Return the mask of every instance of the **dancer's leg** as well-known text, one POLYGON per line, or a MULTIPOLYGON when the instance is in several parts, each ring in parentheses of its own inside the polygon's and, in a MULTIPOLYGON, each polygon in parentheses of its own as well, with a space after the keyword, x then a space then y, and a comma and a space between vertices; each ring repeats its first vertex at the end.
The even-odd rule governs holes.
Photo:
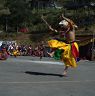
POLYGON ((64 71, 62 75, 65 76, 67 75, 67 71, 69 67, 67 66, 65 66, 64 71))

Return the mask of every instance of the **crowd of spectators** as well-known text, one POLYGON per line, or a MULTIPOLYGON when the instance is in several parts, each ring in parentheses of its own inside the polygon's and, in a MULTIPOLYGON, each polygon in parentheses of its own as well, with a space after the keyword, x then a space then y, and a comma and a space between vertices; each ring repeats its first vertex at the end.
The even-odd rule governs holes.
POLYGON ((0 50, 1 54, 3 51, 1 50, 6 50, 6 52, 7 52, 9 56, 16 56, 14 57, 19 56, 35 56, 40 57, 40 59, 43 57, 48 57, 47 51, 51 50, 43 44, 42 43, 38 44, 34 47, 31 46, 33 45, 18 45, 14 43, 12 44, 6 45, 2 44, 4 45, 1 45, 0 50))

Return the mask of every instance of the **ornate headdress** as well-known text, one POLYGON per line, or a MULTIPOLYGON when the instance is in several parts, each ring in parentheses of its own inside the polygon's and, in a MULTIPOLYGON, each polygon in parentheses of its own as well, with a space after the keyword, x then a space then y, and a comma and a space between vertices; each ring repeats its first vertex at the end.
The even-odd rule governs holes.
POLYGON ((59 25, 68 26, 69 23, 65 20, 61 20, 63 21, 59 22, 59 25))
POLYGON ((59 22, 59 25, 63 25, 65 27, 73 27, 78 28, 78 27, 73 21, 69 19, 69 23, 67 20, 61 20, 63 21, 59 22))

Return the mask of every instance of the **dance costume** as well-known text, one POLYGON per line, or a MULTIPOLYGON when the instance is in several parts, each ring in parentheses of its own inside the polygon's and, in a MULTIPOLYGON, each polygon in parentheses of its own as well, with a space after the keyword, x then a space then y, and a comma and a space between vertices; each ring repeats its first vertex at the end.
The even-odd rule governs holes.
POLYGON ((58 60, 59 59, 64 62, 66 66, 70 66, 75 68, 76 66, 77 68, 77 63, 76 63, 78 59, 79 55, 79 51, 78 44, 76 42, 72 42, 68 44, 62 41, 59 41, 55 39, 50 40, 48 42, 48 46, 49 44, 50 48, 55 48, 56 49, 54 54, 54 58, 58 60))

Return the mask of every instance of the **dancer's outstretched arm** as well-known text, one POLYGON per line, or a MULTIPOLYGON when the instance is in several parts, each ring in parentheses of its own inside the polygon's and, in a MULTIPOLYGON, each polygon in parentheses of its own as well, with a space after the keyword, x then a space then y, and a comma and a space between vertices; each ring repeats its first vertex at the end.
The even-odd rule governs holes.
POLYGON ((54 30, 50 25, 49 28, 52 32, 53 31, 57 33, 58 32, 55 28, 54 30))
POLYGON ((78 28, 78 27, 73 21, 68 18, 65 17, 64 14, 62 14, 62 18, 68 22, 70 23, 68 24, 72 24, 70 25, 76 28, 78 28))
POLYGON ((43 15, 42 14, 41 18, 48 27, 50 26, 46 20, 45 20, 43 15))
POLYGON ((70 21, 71 20, 67 18, 63 15, 65 14, 62 14, 62 18, 68 22, 71 23, 70 21))
POLYGON ((52 28, 50 24, 48 24, 48 23, 44 18, 42 14, 41 18, 49 28, 51 31, 58 32, 57 30, 52 28))

